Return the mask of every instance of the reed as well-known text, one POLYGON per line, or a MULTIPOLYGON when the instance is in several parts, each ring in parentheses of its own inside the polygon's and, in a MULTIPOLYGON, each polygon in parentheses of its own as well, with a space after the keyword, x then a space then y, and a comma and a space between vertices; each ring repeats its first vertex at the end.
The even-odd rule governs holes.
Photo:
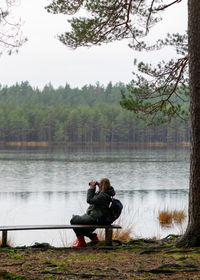
POLYGON ((179 225, 183 223, 186 218, 186 215, 184 210, 176 210, 170 211, 167 209, 158 212, 158 219, 161 226, 166 227, 172 226, 173 224, 177 224, 179 225))
POLYGON ((180 224, 182 224, 186 217, 185 211, 183 210, 178 210, 180 211, 175 210, 172 212, 172 216, 173 218, 175 223, 180 224))
POLYGON ((161 210, 163 211, 159 211, 158 216, 159 221, 161 226, 170 226, 172 223, 172 212, 168 210, 161 210))

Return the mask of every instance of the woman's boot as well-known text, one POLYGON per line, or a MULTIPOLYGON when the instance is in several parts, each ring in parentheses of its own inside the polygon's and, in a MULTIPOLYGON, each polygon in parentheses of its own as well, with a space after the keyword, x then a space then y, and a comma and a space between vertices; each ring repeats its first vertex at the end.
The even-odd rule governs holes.
POLYGON ((87 247, 87 245, 85 241, 84 236, 77 236, 77 244, 73 245, 72 248, 87 247))

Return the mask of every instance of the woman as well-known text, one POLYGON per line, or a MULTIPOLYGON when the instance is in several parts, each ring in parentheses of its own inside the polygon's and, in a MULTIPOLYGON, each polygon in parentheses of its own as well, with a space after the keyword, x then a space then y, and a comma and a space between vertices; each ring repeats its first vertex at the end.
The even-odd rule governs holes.
MULTIPOLYGON (((81 216, 77 215, 74 215, 71 220, 71 224, 75 225, 76 224, 88 225, 97 224, 105 224, 105 221, 103 217, 108 217, 109 215, 109 205, 112 200, 112 198, 115 194, 115 192, 114 188, 110 185, 110 181, 106 178, 102 178, 99 183, 92 181, 89 184, 89 188, 87 194, 87 201, 90 205, 87 210, 85 214, 81 216), (96 186, 97 184, 99 188, 98 192, 94 192, 96 191, 96 186)), ((77 244, 71 247, 74 247, 72 248, 81 247, 86 247, 87 245, 85 241, 84 236, 88 237, 89 238, 93 241, 99 241, 99 240, 96 233, 93 233, 95 229, 96 228, 88 229, 83 229, 79 228, 81 229, 74 229, 74 231, 77 237, 77 244)))

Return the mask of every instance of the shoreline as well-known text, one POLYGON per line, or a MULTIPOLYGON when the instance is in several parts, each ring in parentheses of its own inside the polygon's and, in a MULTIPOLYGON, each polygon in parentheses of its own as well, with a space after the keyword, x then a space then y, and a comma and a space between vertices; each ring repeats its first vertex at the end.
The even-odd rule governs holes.
POLYGON ((7 142, 0 142, 0 147, 57 147, 55 146, 64 147, 74 147, 78 146, 99 147, 185 147, 190 147, 190 142, 169 143, 163 142, 48 142, 42 141, 38 142, 32 141, 11 141, 7 142))

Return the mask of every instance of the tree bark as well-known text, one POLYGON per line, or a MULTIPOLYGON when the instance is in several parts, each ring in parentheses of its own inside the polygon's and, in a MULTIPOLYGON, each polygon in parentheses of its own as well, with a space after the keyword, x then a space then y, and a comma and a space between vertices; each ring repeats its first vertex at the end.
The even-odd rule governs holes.
POLYGON ((188 0, 188 31, 189 63, 190 96, 191 124, 191 145, 190 168, 190 179, 189 202, 189 216, 188 225, 185 233, 179 241, 178 240, 177 246, 191 247, 196 246, 200 246, 200 0, 188 0))

